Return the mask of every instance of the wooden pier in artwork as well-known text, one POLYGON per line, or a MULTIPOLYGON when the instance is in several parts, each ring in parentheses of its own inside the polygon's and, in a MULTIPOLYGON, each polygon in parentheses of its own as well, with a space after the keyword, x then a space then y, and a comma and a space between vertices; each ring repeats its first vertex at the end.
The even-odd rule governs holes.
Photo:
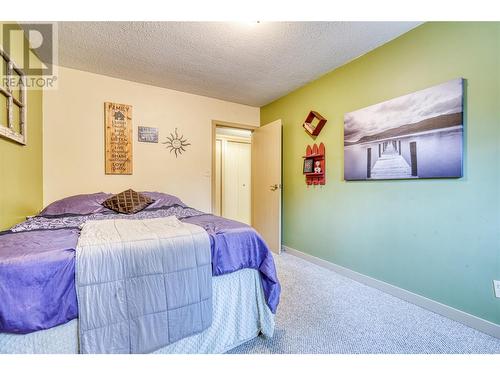
MULTIPOLYGON (((367 148, 367 179, 406 179, 417 178, 417 165, 416 142, 409 142, 409 148, 410 164, 402 155, 402 145, 400 139, 378 143, 378 155, 372 155, 372 148, 367 148), (372 159, 376 160, 373 165, 372 159)), ((377 152, 377 148, 375 148, 375 152, 377 152)))

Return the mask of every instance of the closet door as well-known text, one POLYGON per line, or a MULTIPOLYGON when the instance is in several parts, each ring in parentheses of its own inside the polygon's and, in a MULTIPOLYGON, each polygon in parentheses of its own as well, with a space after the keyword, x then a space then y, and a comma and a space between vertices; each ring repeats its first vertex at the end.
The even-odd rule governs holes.
POLYGON ((222 147, 223 141, 217 138, 215 142, 216 147, 215 162, 215 199, 214 214, 218 216, 222 216, 222 156, 222 147))
POLYGON ((223 168, 223 183, 222 216, 251 225, 251 144, 247 143, 227 140, 225 144, 223 168))

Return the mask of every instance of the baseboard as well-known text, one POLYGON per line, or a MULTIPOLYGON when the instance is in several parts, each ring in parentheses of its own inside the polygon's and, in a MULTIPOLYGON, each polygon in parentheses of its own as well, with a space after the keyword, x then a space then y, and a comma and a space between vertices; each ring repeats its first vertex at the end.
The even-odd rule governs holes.
POLYGON ((301 258, 324 268, 334 271, 342 275, 369 286, 421 307, 487 334, 500 339, 500 325, 488 321, 446 305, 390 284, 362 274, 344 267, 283 245, 282 247, 284 251, 290 254, 301 258))

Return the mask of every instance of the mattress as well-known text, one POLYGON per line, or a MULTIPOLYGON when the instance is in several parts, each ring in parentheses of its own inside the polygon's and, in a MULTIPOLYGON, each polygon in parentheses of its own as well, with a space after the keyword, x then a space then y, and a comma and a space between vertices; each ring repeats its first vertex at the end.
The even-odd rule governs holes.
MULTIPOLYGON (((207 329, 199 334, 188 337, 155 351, 154 354, 162 354, 223 353, 255 337, 260 333, 268 337, 272 336, 274 329, 274 316, 267 304, 263 290, 259 271, 247 268, 241 270, 213 278, 213 324, 207 329)), ((66 323, 52 328, 25 334, 0 333, 0 353, 71 354, 78 354, 78 319, 74 319, 66 323)))

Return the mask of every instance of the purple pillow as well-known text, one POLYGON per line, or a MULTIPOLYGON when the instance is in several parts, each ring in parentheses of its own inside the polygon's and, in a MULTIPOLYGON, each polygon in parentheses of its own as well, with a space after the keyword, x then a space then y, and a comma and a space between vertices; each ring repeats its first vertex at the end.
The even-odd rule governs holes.
MULTIPOLYGON (((113 194, 101 192, 100 193, 86 194, 71 196, 54 202, 43 209, 39 216, 48 216, 70 214, 77 214, 84 215, 108 211, 112 211, 102 205, 104 201, 113 195, 113 194)), ((172 195, 158 192, 140 192, 155 201, 147 207, 148 209, 153 208, 159 208, 165 206, 170 206, 174 204, 185 206, 185 204, 178 198, 172 195)))
POLYGON ((185 206, 185 205, 180 199, 175 196, 163 193, 157 192, 141 192, 141 193, 155 201, 152 204, 147 207, 147 209, 155 208, 159 208, 165 206, 170 206, 176 204, 183 206, 185 206))
POLYGON ((69 214, 79 214, 84 215, 110 210, 101 205, 103 202, 112 195, 107 193, 99 192, 101 193, 85 194, 72 196, 56 201, 52 203, 42 210, 39 216, 47 216, 69 214))

